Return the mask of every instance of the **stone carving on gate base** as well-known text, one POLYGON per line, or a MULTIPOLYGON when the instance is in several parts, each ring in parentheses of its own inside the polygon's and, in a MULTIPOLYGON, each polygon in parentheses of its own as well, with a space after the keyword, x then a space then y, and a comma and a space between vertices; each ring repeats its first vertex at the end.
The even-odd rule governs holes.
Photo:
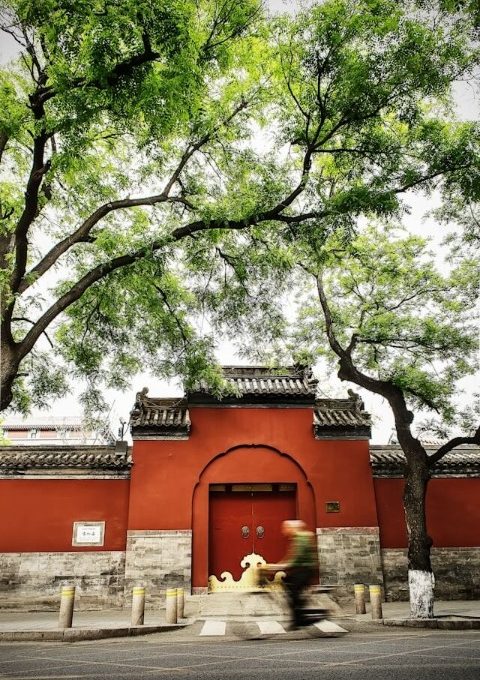
POLYGON ((267 563, 262 556, 253 553, 244 556, 240 563, 244 570, 239 580, 235 581, 231 573, 227 571, 221 573, 219 580, 215 575, 209 576, 209 592, 216 592, 255 591, 261 591, 265 590, 269 591, 282 589, 282 580, 286 575, 284 571, 276 571, 272 579, 266 578, 259 578, 259 568, 267 563))

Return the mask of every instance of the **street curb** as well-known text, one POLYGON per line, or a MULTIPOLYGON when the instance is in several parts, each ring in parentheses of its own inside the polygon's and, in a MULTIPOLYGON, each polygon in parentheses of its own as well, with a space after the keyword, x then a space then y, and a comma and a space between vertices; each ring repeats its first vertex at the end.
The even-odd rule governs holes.
POLYGON ((329 620, 332 621, 338 625, 345 628, 350 632, 378 632, 379 627, 383 625, 383 620, 372 620, 358 621, 354 619, 348 618, 335 617, 330 617, 329 620))
POLYGON ((154 626, 130 626, 114 628, 84 628, 42 631, 0 631, 0 642, 6 642, 35 641, 39 642, 46 641, 73 642, 88 640, 95 640, 122 637, 139 636, 182 629, 189 625, 188 623, 183 624, 169 624, 154 626))
MULTIPOLYGON (((179 630, 191 625, 197 621, 203 621, 213 617, 198 617, 185 623, 156 625, 128 626, 113 628, 81 628, 29 631, 0 631, 0 642, 74 642, 123 637, 130 637, 179 630)), ((331 617, 330 620, 345 628, 349 632, 378 632, 381 627, 447 630, 480 630, 480 618, 451 620, 443 619, 389 619, 360 621, 346 617, 331 617)), ((246 619, 239 618, 234 620, 230 618, 231 622, 239 623, 246 619)))
POLYGON ((434 619, 390 619, 382 621, 385 626, 419 628, 446 630, 465 630, 480 629, 480 619, 464 619, 456 620, 434 619))
POLYGON ((455 620, 442 618, 434 619, 392 619, 364 620, 360 621, 348 618, 337 618, 331 617, 330 620, 334 621, 339 625, 347 628, 351 632, 378 632, 379 627, 397 627, 418 628, 444 630, 471 630, 480 629, 480 618, 464 619, 457 619, 455 620))

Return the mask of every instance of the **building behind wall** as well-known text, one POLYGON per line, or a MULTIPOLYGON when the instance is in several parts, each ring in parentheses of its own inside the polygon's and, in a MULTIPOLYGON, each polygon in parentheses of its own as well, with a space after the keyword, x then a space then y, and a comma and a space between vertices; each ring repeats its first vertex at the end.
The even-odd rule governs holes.
MULTIPOLYGON (((194 593, 242 588, 242 577, 249 564, 259 559, 277 563, 286 549, 280 531, 281 520, 300 517, 317 533, 321 580, 350 593, 353 582, 382 583, 388 599, 406 598, 406 539, 401 497, 403 455, 397 446, 369 447, 370 419, 360 399, 352 392, 347 399, 316 399, 317 384, 306 369, 292 367, 281 372, 259 367, 225 367, 225 376, 233 390, 221 400, 212 396, 205 385, 179 399, 151 399, 145 389, 137 397, 131 419, 133 447, 58 446, 6 447, 0 450, 0 601, 3 606, 51 605, 63 583, 76 582, 80 607, 123 606, 133 584, 146 584, 149 604, 157 605, 167 587, 183 586, 194 593)), ((433 565, 437 575, 437 597, 480 597, 480 450, 473 448, 462 448, 439 462, 429 486, 427 508, 430 532, 434 540, 433 565)))
POLYGON ((30 417, 26 418, 9 415, 0 423, 1 437, 9 441, 14 445, 27 446, 36 445, 50 446, 75 445, 99 445, 111 443, 115 439, 107 425, 101 429, 94 429, 86 425, 82 418, 75 416, 53 417, 45 416, 30 417))

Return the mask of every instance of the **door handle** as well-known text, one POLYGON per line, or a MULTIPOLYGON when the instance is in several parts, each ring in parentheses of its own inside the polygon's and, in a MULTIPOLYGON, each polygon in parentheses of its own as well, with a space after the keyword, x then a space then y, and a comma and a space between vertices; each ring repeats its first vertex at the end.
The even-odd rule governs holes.
POLYGON ((241 534, 243 539, 247 539, 249 537, 250 531, 249 527, 245 525, 246 526, 242 526, 241 530, 241 534))
POLYGON ((263 526, 260 525, 256 527, 256 534, 257 538, 261 539, 263 538, 265 534, 265 530, 263 526))

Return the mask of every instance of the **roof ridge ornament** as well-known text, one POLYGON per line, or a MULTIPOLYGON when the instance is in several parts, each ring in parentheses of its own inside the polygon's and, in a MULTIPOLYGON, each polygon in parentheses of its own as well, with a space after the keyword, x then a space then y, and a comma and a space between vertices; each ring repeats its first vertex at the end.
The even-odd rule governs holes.
POLYGON ((139 415, 143 410, 149 406, 153 406, 152 400, 147 396, 149 389, 148 387, 143 387, 141 391, 137 392, 135 401, 134 406, 131 413, 133 415, 139 415))
POLYGON ((363 401, 359 394, 354 391, 351 389, 347 389, 347 394, 348 394, 351 401, 353 401, 356 410, 360 412, 365 410, 365 406, 363 401))
POLYGON ((136 399, 130 415, 130 423, 132 431, 136 437, 153 434, 176 438, 188 437, 190 431, 191 423, 187 404, 184 397, 176 398, 152 398, 147 396, 149 388, 145 387, 140 391, 136 393, 136 399))

